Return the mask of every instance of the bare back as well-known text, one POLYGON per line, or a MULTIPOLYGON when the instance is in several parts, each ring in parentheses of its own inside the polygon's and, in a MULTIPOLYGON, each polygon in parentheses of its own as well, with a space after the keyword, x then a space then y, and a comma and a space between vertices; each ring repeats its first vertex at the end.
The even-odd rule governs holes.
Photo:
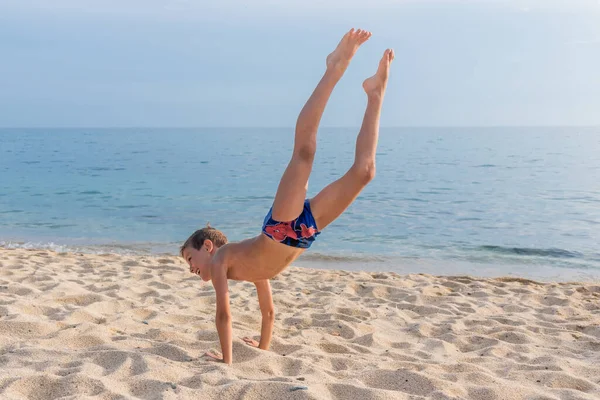
POLYGON ((227 270, 227 275, 228 279, 253 282, 272 278, 282 271, 297 258, 305 249, 288 246, 277 242, 262 234, 255 237, 239 242, 230 243, 220 248, 215 261, 219 260, 223 263, 227 270))

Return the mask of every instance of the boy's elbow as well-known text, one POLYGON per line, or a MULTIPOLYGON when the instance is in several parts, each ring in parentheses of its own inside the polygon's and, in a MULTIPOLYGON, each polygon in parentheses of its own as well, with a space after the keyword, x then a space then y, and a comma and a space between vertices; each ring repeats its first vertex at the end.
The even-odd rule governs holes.
POLYGON ((262 315, 263 319, 274 320, 275 316, 275 314, 274 309, 268 309, 264 311, 263 310, 262 315))
POLYGON ((226 311, 218 311, 216 315, 216 317, 217 321, 222 322, 227 322, 231 320, 231 313, 226 311))

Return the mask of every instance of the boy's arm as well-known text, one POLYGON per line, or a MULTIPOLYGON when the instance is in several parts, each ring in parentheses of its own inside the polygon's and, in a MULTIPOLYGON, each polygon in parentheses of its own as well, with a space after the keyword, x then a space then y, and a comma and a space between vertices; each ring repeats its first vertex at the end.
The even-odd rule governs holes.
POLYGON ((258 348, 265 350, 269 350, 274 324, 274 306, 272 298, 272 294, 269 280, 256 281, 255 284, 257 291, 258 299, 262 317, 261 336, 258 348))
POLYGON ((232 364, 232 323, 229 298, 227 276, 226 268, 222 265, 220 265, 212 271, 212 281, 216 294, 216 320, 215 320, 222 350, 223 360, 226 364, 232 364))

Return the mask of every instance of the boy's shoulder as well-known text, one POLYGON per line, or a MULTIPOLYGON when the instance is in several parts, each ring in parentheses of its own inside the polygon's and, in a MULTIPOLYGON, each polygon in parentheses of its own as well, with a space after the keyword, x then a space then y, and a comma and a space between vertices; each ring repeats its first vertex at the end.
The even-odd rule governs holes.
POLYGON ((211 261, 211 268, 218 269, 222 269, 229 270, 230 266, 234 263, 235 256, 237 248, 236 243, 227 243, 218 249, 214 255, 211 261))

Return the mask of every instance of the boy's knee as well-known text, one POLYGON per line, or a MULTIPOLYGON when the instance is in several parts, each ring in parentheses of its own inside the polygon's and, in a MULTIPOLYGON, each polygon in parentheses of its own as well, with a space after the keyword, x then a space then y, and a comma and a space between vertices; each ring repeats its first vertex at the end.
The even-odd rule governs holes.
POLYGON ((312 163, 315 157, 316 152, 316 148, 311 146, 303 146, 296 151, 294 156, 301 161, 306 162, 310 162, 312 163))
POLYGON ((374 179, 376 171, 375 162, 364 162, 362 163, 358 163, 353 166, 354 172, 358 180, 364 185, 368 184, 370 182, 374 179))
POLYGON ((294 152, 294 157, 302 161, 310 162, 312 163, 315 157, 316 151, 316 143, 309 143, 300 145, 294 152))

